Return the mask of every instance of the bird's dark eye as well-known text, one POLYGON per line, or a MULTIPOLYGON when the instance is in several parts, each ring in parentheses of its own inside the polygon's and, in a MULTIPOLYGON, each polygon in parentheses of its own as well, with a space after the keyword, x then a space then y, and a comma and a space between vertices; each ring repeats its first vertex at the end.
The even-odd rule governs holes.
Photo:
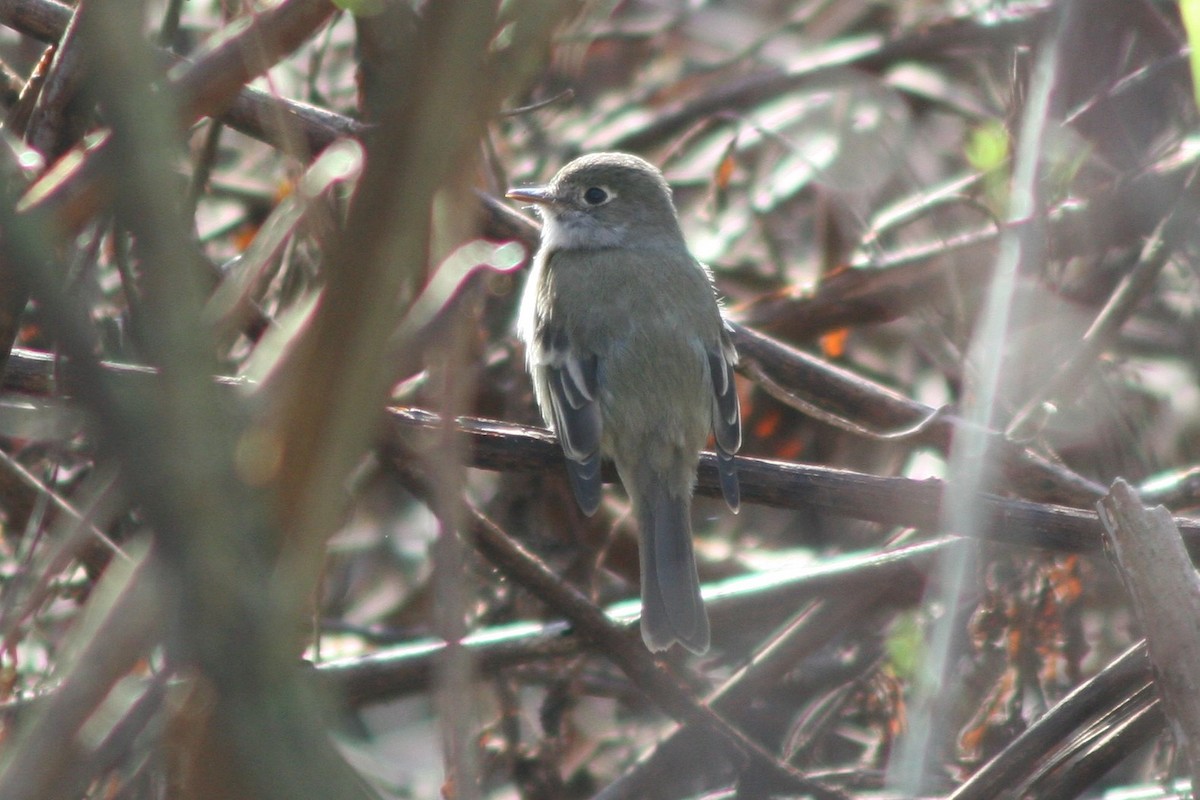
POLYGON ((601 187, 594 186, 588 188, 583 195, 584 201, 590 205, 596 206, 605 202, 609 197, 608 193, 601 187))

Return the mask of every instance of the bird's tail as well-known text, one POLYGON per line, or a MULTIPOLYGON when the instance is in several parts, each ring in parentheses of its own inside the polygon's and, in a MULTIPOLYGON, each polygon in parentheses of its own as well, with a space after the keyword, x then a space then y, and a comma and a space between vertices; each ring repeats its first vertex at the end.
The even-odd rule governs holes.
POLYGON ((640 487, 647 495, 634 500, 639 519, 642 607, 641 630, 646 646, 653 651, 665 650, 676 641, 693 653, 702 654, 708 650, 710 642, 709 621, 701 598, 692 542, 689 496, 676 496, 659 481, 651 481, 640 487))

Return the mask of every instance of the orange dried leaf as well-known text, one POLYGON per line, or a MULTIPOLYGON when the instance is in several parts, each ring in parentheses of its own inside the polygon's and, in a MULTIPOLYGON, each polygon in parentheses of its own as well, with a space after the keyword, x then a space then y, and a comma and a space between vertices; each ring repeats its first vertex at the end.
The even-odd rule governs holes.
POLYGON ((846 344, 849 334, 849 328, 842 328, 822 335, 820 339, 820 344, 824 355, 828 358, 840 358, 845 355, 846 344))
POLYGON ((764 440, 770 439, 779 429, 782 421, 782 414, 777 410, 773 410, 761 415, 755 422, 754 429, 754 434, 757 439, 764 440))
POLYGON ((244 253, 250 246, 259 232, 260 227, 258 224, 246 223, 238 228, 233 235, 233 243, 236 249, 240 253, 244 253))
POLYGON ((736 164, 732 152, 730 148, 724 155, 718 165, 714 178, 714 182, 717 188, 722 191, 727 189, 732 178, 736 164))

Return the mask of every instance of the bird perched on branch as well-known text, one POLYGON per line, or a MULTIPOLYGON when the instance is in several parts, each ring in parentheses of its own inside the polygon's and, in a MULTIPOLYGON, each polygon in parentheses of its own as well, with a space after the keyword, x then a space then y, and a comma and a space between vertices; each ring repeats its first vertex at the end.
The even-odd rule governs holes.
POLYGON ((541 412, 560 440, 575 496, 585 514, 595 513, 601 499, 601 454, 610 456, 631 499, 639 523, 643 638, 650 650, 666 650, 675 641, 696 654, 707 651, 710 641, 709 623, 700 594, 691 536, 690 505, 699 455, 711 431, 715 438, 722 492, 731 509, 738 510, 739 492, 734 456, 741 442, 740 416, 733 372, 737 357, 723 319, 710 272, 692 257, 683 237, 669 187, 659 170, 640 158, 615 152, 583 156, 564 166, 546 187, 510 189, 507 197, 536 204, 543 219, 541 244, 523 297, 518 325, 541 412))

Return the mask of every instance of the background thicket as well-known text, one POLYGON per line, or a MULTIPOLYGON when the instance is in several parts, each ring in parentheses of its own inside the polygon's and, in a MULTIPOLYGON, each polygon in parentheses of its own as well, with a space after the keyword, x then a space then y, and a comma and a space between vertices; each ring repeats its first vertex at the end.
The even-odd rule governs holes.
POLYGON ((1196 101, 1188 55, 1188 4, 1142 0, 749 0, 518 0, 203 2, 0 0, 4 116, 0 158, 0 725, 0 798, 202 798, 1169 797, 1198 771, 1200 734, 1193 711, 1200 590, 1176 542, 1200 547, 1200 438, 1196 101), (575 154, 634 151, 664 168, 695 256, 712 266, 734 328, 745 431, 740 515, 719 503, 711 461, 703 461, 693 519, 715 642, 708 656, 647 653, 636 631, 637 540, 619 484, 592 519, 577 512, 552 435, 540 428, 512 319, 538 222, 502 199, 506 187, 544 181, 575 154))

